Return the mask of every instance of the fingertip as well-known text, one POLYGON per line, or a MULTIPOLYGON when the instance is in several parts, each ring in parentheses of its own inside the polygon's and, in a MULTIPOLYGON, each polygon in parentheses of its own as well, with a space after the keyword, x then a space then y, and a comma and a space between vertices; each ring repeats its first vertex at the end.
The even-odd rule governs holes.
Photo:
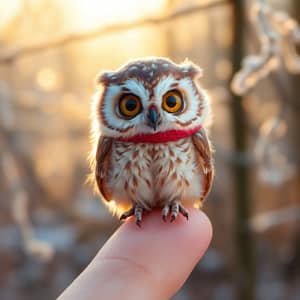
POLYGON ((127 220, 104 247, 99 254, 102 258, 122 257, 136 265, 140 266, 153 276, 154 281, 150 281, 150 285, 156 282, 155 290, 160 286, 160 294, 164 293, 166 297, 170 297, 182 286, 194 267, 207 249, 212 237, 212 226, 210 221, 206 214, 198 209, 189 208, 189 221, 180 215, 174 222, 170 223, 170 220, 164 222, 159 211, 154 211, 144 216, 140 229, 135 223, 133 219, 127 220))
POLYGON ((202 238, 202 242, 205 242, 209 245, 212 239, 213 233, 213 227, 211 221, 207 215, 202 211, 201 210, 197 210, 198 214, 198 221, 201 223, 197 226, 201 227, 201 232, 204 236, 202 238), (207 239, 205 241, 203 239, 207 239))
POLYGON ((99 299, 99 294, 104 299, 119 299, 120 295, 124 298, 133 300, 138 299, 169 299, 178 291, 208 247, 212 236, 212 226, 207 216, 201 211, 190 208, 188 221, 181 215, 172 223, 163 221, 159 211, 154 211, 145 216, 140 229, 132 219, 124 222, 98 253, 95 258, 86 269, 58 299, 99 299))

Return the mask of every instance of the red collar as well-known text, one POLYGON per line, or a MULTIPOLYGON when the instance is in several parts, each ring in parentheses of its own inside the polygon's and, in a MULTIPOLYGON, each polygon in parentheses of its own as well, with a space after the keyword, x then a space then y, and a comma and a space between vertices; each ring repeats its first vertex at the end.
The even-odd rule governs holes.
POLYGON ((115 139, 115 140, 123 142, 142 143, 163 143, 167 142, 176 141, 180 139, 188 137, 196 133, 201 127, 201 125, 199 125, 195 127, 190 129, 184 130, 170 130, 162 132, 153 133, 145 134, 139 134, 134 136, 128 137, 119 137, 115 139))

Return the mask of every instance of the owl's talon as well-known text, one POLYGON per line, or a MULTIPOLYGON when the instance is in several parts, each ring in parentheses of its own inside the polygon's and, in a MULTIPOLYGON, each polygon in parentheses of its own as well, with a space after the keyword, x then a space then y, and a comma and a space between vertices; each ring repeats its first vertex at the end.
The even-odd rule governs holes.
POLYGON ((177 215, 173 214, 171 216, 170 223, 171 223, 176 219, 177 215))
POLYGON ((144 209, 141 207, 137 205, 136 205, 132 207, 132 208, 125 212, 120 216, 120 220, 125 220, 129 217, 131 216, 135 216, 135 222, 137 226, 141 227, 142 217, 144 209))
POLYGON ((162 218, 165 223, 169 214, 171 214, 170 217, 170 221, 171 223, 174 222, 180 212, 188 221, 188 216, 189 216, 188 212, 178 201, 174 201, 170 203, 165 205, 163 208, 162 213, 162 218))
POLYGON ((142 218, 143 212, 144 211, 143 208, 137 205, 134 208, 135 222, 138 227, 141 227, 142 218))
POLYGON ((165 223, 167 221, 167 217, 169 213, 170 209, 170 205, 167 205, 163 208, 162 213, 162 218, 165 223))
POLYGON ((171 217, 170 221, 171 223, 177 218, 179 211, 179 206, 180 206, 178 202, 177 201, 173 201, 175 202, 172 202, 170 206, 171 206, 171 217))
POLYGON ((135 209, 133 206, 132 208, 122 214, 119 219, 121 220, 125 220, 129 217, 134 215, 135 211, 135 209))
POLYGON ((179 211, 188 221, 189 217, 189 214, 187 210, 181 205, 179 205, 179 211))

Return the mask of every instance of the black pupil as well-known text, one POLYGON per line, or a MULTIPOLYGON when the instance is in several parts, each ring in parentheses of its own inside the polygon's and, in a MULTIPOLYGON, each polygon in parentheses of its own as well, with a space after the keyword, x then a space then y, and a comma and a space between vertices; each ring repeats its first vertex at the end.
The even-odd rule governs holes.
POLYGON ((127 98, 126 104, 126 106, 125 104, 127 110, 130 111, 134 111, 136 109, 137 105, 137 103, 135 99, 129 98, 128 100, 127 98))
POLYGON ((177 102, 177 100, 175 96, 171 95, 172 96, 168 96, 166 102, 167 105, 172 108, 176 106, 177 102))

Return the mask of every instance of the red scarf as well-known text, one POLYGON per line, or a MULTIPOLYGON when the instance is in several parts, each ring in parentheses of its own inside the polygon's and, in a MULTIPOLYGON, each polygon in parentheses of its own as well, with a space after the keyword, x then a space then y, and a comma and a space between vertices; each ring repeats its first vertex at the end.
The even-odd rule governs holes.
POLYGON ((161 132, 154 133, 138 134, 134 136, 128 137, 119 137, 115 139, 115 140, 123 142, 140 143, 164 143, 174 141, 191 136, 198 132, 201 127, 201 125, 199 125, 195 127, 190 129, 184 130, 169 130, 161 132))

